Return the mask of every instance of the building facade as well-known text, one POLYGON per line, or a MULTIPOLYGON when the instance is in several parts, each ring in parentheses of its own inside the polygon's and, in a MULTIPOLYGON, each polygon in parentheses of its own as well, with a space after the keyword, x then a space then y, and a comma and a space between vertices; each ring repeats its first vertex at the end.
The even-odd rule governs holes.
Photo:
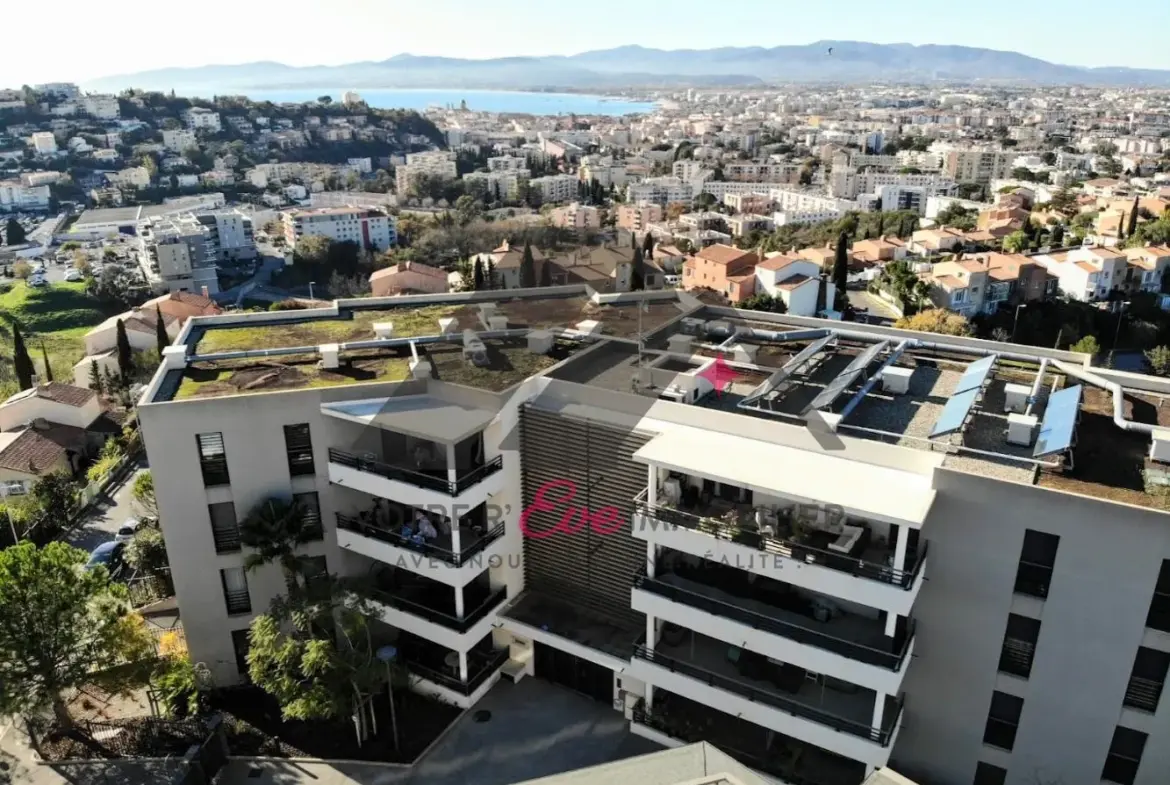
POLYGON ((292 247, 303 237, 316 235, 327 237, 338 242, 354 242, 362 248, 385 250, 397 243, 396 221, 394 217, 373 209, 354 207, 333 207, 329 208, 300 209, 287 211, 282 216, 286 240, 292 247))

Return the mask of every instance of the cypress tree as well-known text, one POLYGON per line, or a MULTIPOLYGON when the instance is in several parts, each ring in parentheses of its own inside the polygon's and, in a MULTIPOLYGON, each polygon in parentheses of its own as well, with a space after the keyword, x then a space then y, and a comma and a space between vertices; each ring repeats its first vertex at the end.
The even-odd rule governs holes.
POLYGON ((494 263, 490 258, 486 264, 485 275, 486 288, 489 290, 495 290, 497 286, 494 263))
POLYGON ((645 259, 652 260, 654 252, 654 239, 652 234, 648 231, 645 235, 642 250, 643 248, 643 254, 645 259))
POLYGON ((542 264, 539 279, 539 287, 547 287, 552 285, 551 280, 551 262, 546 259, 542 264))
POLYGON ((641 249, 636 247, 634 251, 632 265, 630 287, 631 291, 638 291, 644 288, 643 262, 644 258, 641 249))
POLYGON ((99 367, 96 360, 91 360, 89 378, 89 387, 99 395, 103 394, 104 388, 103 381, 99 367))
POLYGON ((1129 219, 1126 233, 1128 237, 1133 237, 1137 229, 1137 222, 1140 205, 1139 197, 1135 196, 1133 206, 1129 216, 1129 219))
POLYGON ((47 348, 42 340, 41 348, 42 350, 42 356, 45 372, 45 382, 54 382, 49 356, 47 352, 47 348))
POLYGON ((848 281, 848 239, 846 233, 842 231, 838 238, 834 259, 833 272, 833 282, 836 288, 835 300, 839 303, 844 300, 848 281))
POLYGON ((127 384, 133 371, 133 357, 126 330, 125 325, 122 319, 118 319, 116 323, 116 344, 118 364, 119 370, 123 384, 127 384))
POLYGON ((1118 241, 1125 239, 1125 231, 1124 231, 1127 221, 1127 214, 1123 211, 1119 221, 1118 230, 1118 241))
POLYGON ((30 389, 33 385, 34 368, 18 326, 14 323, 12 327, 13 343, 13 356, 14 368, 20 390, 30 389))
POLYGON ((166 327, 160 307, 156 305, 156 336, 160 358, 161 359, 163 352, 170 342, 169 338, 166 331, 166 327))
POLYGON ((481 258, 476 258, 473 269, 473 291, 482 291, 485 287, 484 267, 481 258))
POLYGON ((520 282, 520 288, 534 288, 536 285, 536 275, 533 256, 530 243, 526 242, 524 249, 519 272, 520 282))

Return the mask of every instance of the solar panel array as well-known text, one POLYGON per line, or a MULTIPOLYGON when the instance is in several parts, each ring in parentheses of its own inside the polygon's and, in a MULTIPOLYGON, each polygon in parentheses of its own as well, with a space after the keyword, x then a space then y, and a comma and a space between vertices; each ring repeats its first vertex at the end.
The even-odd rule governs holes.
POLYGON ((804 408, 802 415, 831 405, 888 345, 888 341, 883 341, 870 347, 857 357, 804 408))
POLYGON ((750 404, 774 390, 789 377, 805 362, 822 351, 836 336, 833 332, 820 338, 802 350, 789 361, 751 394, 741 402, 741 406, 750 404))
POLYGON ((1049 398, 1035 446, 1034 457, 1038 458, 1043 456, 1064 452, 1071 448, 1083 391, 1083 385, 1076 385, 1053 393, 1049 398))
POLYGON ((997 359, 997 355, 991 355, 968 365, 943 409, 928 438, 934 438, 961 430, 983 387, 997 359))
POLYGON ((961 430, 970 411, 976 402, 982 388, 974 388, 953 395, 949 398, 931 432, 929 438, 934 438, 961 430))
POLYGON ((997 355, 991 355, 968 365, 955 388, 953 394, 962 393, 972 389, 981 389, 992 369, 997 359, 997 355))

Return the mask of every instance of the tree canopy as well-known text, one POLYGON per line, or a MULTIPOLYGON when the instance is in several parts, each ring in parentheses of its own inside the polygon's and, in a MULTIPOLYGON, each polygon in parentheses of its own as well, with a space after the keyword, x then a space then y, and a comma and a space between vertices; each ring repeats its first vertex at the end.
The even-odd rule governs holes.
POLYGON ((153 654, 153 646, 140 616, 131 613, 124 586, 112 583, 104 567, 85 571, 86 552, 56 541, 40 549, 26 541, 0 552, 0 678, 0 714, 24 714, 51 707, 60 726, 72 727, 64 691, 86 685, 116 664, 143 660, 153 654))

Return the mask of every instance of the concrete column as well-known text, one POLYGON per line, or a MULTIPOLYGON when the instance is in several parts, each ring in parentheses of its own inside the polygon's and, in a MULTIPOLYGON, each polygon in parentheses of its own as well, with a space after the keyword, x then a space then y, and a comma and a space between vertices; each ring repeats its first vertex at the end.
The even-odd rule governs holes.
POLYGON ((646 646, 649 650, 653 651, 656 645, 657 639, 657 628, 655 619, 653 616, 647 615, 646 640, 646 646))
POLYGON ((455 601, 456 617, 462 619, 464 615, 464 602, 463 589, 460 587, 454 587, 455 595, 455 601))
POLYGON ((457 555, 461 552, 461 539, 458 516, 448 517, 452 541, 451 548, 452 552, 457 555))
POLYGON ((896 614, 887 612, 884 632, 887 637, 894 637, 896 630, 896 626, 899 616, 896 614))
POLYGON ((652 709, 654 687, 650 684, 645 684, 645 706, 647 710, 652 709))
POLYGON ((897 570, 901 571, 905 569, 909 530, 909 526, 905 525, 899 525, 896 540, 893 567, 897 570))
POLYGON ((886 695, 878 690, 875 696, 872 727, 880 730, 882 725, 886 695))
POLYGON ((459 664, 460 680, 465 683, 469 680, 469 669, 467 652, 459 652, 459 664))
POLYGON ((446 462, 449 481, 453 483, 457 481, 458 477, 458 469, 456 465, 456 451, 454 443, 446 445, 446 462))
POLYGON ((646 575, 651 578, 655 577, 656 573, 655 565, 657 553, 657 548, 653 543, 647 542, 647 549, 646 575))
POLYGON ((649 505, 653 506, 657 504, 657 493, 658 489, 657 474, 657 468, 652 465, 648 466, 647 495, 647 500, 649 505))

